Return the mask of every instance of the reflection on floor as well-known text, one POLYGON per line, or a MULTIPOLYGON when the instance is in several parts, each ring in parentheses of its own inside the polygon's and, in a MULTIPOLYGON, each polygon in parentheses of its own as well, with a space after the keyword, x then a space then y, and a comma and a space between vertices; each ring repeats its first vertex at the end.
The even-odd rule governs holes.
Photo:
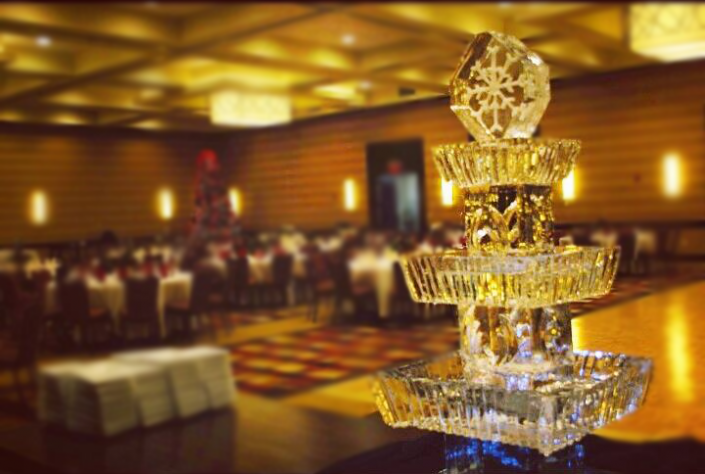
MULTIPOLYGON (((242 321, 233 332, 219 331, 217 344, 231 348, 240 391, 277 398, 277 402, 333 413, 347 417, 364 417, 376 411, 369 386, 373 373, 380 368, 448 350, 457 344, 457 334, 452 320, 433 319, 419 326, 402 329, 356 326, 329 326, 325 318, 315 325, 306 318, 306 306, 266 313, 234 314, 242 321)), ((576 306, 580 313, 591 312, 573 320, 575 347, 643 355, 654 358, 655 374, 646 405, 638 413, 610 426, 601 434, 623 438, 660 439, 690 434, 705 440, 705 372, 700 361, 705 359, 705 310, 701 302, 705 289, 705 282, 686 285, 694 277, 690 273, 688 277, 623 280, 617 283, 614 294, 605 299, 576 306)), ((13 393, 8 388, 10 380, 4 373, 0 378, 0 429, 8 429, 22 422, 23 416, 15 410, 2 409, 3 400, 12 400, 13 393)), ((201 342, 214 343, 206 338, 201 342)))
MULTIPOLYGON (((373 373, 380 369, 447 352, 458 346, 458 335, 454 320, 431 318, 424 322, 398 329, 352 326, 334 326, 263 338, 233 346, 231 350, 234 370, 241 390, 260 395, 276 397, 299 395, 303 392, 342 382, 356 376, 373 373)), ((627 278, 617 281, 612 292, 603 298, 571 305, 573 315, 577 316, 608 306, 620 303, 699 278, 700 274, 687 272, 679 275, 645 278, 627 278)), ((336 389, 329 387, 327 394, 336 389)))

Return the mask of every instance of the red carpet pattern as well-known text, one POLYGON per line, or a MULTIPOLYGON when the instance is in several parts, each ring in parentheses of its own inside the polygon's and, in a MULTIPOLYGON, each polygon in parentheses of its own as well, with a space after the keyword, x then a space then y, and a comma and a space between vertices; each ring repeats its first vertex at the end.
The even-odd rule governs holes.
MULTIPOLYGON (((268 323, 298 317, 305 317, 309 310, 307 306, 298 306, 298 307, 275 309, 265 309, 232 311, 228 313, 229 321, 230 325, 235 328, 257 324, 268 323)), ((216 324, 220 324, 220 320, 215 320, 216 324)))
MULTIPOLYGON (((275 397, 287 396, 357 376, 373 373, 379 370, 422 358, 447 352, 456 348, 458 344, 458 332, 452 320, 437 320, 424 324, 394 329, 388 328, 357 326, 333 326, 308 330, 242 343, 231 348, 233 367, 239 389, 264 396, 275 397)), ((571 310, 574 317, 608 306, 643 296, 678 285, 702 279, 700 275, 682 275, 647 279, 639 278, 626 278, 618 280, 610 294, 600 299, 572 304, 571 310)))
POLYGON ((442 326, 418 326, 401 329, 387 329, 372 327, 329 327, 266 338, 238 345, 232 349, 233 365, 239 389, 268 396, 288 395, 355 376, 372 373, 384 368, 436 354, 448 352, 457 346, 457 330, 452 325, 442 326))

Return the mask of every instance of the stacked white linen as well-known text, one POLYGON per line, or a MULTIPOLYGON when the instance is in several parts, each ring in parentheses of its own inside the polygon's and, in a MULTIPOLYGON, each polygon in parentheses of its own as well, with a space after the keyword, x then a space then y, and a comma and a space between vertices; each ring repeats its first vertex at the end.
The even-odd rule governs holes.
POLYGON ((66 426, 71 430, 89 434, 109 436, 121 433, 138 426, 139 422, 136 406, 136 392, 133 380, 140 371, 152 369, 131 366, 114 361, 102 361, 82 365, 67 373, 69 386, 68 409, 66 420, 66 426))
POLYGON ((215 409, 231 405, 234 394, 234 382, 230 369, 228 351, 213 347, 196 347, 181 349, 163 349, 129 352, 114 355, 111 359, 96 362, 55 364, 42 368, 39 375, 39 414, 43 421, 61 424, 72 430, 90 434, 109 436, 120 433, 138 426, 149 427, 177 417, 186 418, 211 409, 215 409))

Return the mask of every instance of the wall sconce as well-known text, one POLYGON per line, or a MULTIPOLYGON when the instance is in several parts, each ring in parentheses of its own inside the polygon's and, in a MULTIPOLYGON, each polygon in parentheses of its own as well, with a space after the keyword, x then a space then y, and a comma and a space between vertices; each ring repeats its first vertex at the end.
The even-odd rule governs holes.
POLYGON ((231 209, 236 216, 240 216, 242 211, 241 206, 242 208, 241 194, 237 188, 231 188, 229 191, 229 197, 231 209))
POLYGON ((663 164, 663 183, 665 195, 669 197, 676 197, 680 195, 682 190, 682 181, 680 159, 677 154, 669 154, 664 157, 663 164))
POLYGON ((570 171, 567 177, 562 180, 562 196, 565 203, 570 202, 576 199, 576 186, 575 169, 570 171))
POLYGON ((167 221, 171 220, 174 216, 174 200, 172 192, 168 189, 162 189, 159 193, 159 212, 162 219, 167 221))
POLYGON ((34 225, 39 226, 46 224, 48 220, 48 202, 46 194, 42 191, 38 190, 33 192, 30 197, 30 220, 34 225))
POLYGON ((453 189, 453 181, 447 181, 441 178, 441 201, 443 206, 448 207, 453 205, 454 196, 453 189))
POLYGON ((353 179, 346 179, 343 184, 344 204, 344 209, 348 211, 354 211, 356 208, 356 196, 355 183, 353 179))

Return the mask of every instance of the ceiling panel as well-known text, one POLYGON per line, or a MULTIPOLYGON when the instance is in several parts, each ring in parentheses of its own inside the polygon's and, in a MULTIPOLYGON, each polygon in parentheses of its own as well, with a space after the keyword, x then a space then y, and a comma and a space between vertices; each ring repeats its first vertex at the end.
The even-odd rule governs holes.
POLYGON ((208 121, 210 94, 228 87, 291 94, 296 119, 447 94, 447 82, 467 42, 479 31, 494 30, 515 34, 540 53, 552 68, 553 77, 567 77, 613 70, 655 61, 627 49, 624 4, 572 3, 390 3, 386 4, 282 3, 104 3, 99 7, 87 4, 0 4, 0 121, 93 125, 99 127, 128 127, 220 130, 208 121))

